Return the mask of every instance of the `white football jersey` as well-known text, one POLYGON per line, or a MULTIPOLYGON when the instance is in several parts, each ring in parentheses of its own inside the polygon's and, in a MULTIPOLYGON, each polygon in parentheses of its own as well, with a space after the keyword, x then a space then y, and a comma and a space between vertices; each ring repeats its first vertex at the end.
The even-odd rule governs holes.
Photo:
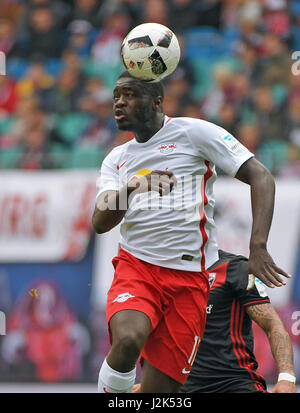
POLYGON ((218 249, 214 219, 214 203, 213 184, 216 178, 216 165, 229 175, 234 177, 241 165, 254 155, 224 129, 212 123, 203 120, 185 117, 171 118, 165 117, 163 127, 145 143, 139 143, 134 139, 113 149, 103 161, 99 178, 97 182, 98 196, 105 191, 112 190, 118 191, 134 177, 140 177, 154 170, 165 170, 173 172, 177 180, 177 186, 167 195, 161 196, 155 191, 135 195, 132 200, 121 224, 120 247, 140 259, 159 266, 189 271, 200 271, 210 266, 218 260, 218 249))

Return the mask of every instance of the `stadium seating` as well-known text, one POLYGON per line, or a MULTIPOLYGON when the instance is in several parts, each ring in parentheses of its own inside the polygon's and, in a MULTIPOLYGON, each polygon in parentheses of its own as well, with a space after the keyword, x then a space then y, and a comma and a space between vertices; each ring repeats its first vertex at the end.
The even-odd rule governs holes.
POLYGON ((102 64, 92 59, 86 59, 83 63, 83 72, 86 76, 91 78, 95 77, 101 79, 107 88, 113 89, 115 82, 120 74, 124 69, 124 68, 121 62, 116 65, 108 65, 102 64))
POLYGON ((29 61, 21 59, 7 59, 6 70, 7 75, 14 79, 18 80, 19 79, 23 77, 26 73, 31 63, 29 61))
POLYGON ((257 157, 269 170, 277 171, 287 164, 288 155, 289 149, 289 143, 282 141, 270 141, 262 144, 257 151, 257 157))
POLYGON ((105 152, 103 148, 87 147, 77 146, 71 151, 69 158, 66 163, 65 167, 69 169, 99 169, 105 156, 105 152))
POLYGON ((64 115, 57 116, 56 125, 57 131, 61 138, 68 143, 74 143, 81 135, 86 128, 89 122, 89 118, 86 114, 77 112, 79 113, 68 113, 64 115))
POLYGON ((10 132, 15 121, 15 117, 13 116, 6 116, 1 118, 0 119, 0 135, 3 136, 7 135, 10 132))
POLYGON ((184 35, 186 46, 186 57, 191 61, 196 60, 200 58, 210 60, 214 60, 222 56, 226 55, 228 51, 225 44, 224 39, 220 32, 216 29, 212 27, 196 27, 185 31, 184 35))
POLYGON ((294 15, 298 17, 300 16, 300 1, 298 0, 289 0, 289 4, 290 12, 294 15))
POLYGON ((192 93, 194 98, 201 101, 214 86, 215 85, 214 76, 214 69, 219 65, 223 64, 237 71, 240 67, 240 63, 239 60, 232 56, 224 57, 226 56, 219 56, 216 58, 208 58, 200 57, 191 61, 191 65, 193 70, 194 80, 195 80, 192 93))
POLYGON ((13 169, 17 168, 17 164, 23 153, 22 149, 18 147, 12 147, 14 148, 5 149, 1 149, 0 154, 0 169, 13 169))
POLYGON ((63 62, 61 60, 57 59, 51 59, 46 61, 44 66, 46 70, 50 75, 54 76, 58 76, 61 72, 64 66, 63 62))
POLYGON ((295 51, 299 51, 300 49, 300 27, 296 26, 295 25, 292 29, 293 45, 293 50, 295 51))

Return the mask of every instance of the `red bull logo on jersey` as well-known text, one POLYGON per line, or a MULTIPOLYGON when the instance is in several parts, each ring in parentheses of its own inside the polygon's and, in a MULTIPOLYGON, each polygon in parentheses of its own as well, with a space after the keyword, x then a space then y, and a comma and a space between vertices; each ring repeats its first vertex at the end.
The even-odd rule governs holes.
POLYGON ((172 152, 176 150, 176 144, 174 143, 164 143, 159 145, 158 150, 161 152, 159 153, 167 154, 172 152))

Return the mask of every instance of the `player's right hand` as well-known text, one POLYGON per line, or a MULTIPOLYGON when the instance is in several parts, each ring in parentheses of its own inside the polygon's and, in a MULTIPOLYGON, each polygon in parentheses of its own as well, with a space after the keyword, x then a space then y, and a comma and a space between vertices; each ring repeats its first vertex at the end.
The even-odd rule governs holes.
POLYGON ((158 192, 162 196, 167 195, 171 192, 173 188, 177 183, 175 175, 170 171, 166 171, 154 170, 148 174, 135 179, 130 180, 128 184, 128 188, 133 190, 131 195, 153 191, 158 192))

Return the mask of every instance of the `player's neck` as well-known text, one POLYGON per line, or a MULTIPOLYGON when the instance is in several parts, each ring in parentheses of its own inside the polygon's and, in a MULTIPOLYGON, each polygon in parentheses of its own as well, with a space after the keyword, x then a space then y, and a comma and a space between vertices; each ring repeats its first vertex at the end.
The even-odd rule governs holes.
POLYGON ((137 142, 141 143, 145 143, 161 129, 164 123, 164 114, 161 113, 153 119, 149 120, 149 121, 142 125, 134 131, 135 138, 137 142))

